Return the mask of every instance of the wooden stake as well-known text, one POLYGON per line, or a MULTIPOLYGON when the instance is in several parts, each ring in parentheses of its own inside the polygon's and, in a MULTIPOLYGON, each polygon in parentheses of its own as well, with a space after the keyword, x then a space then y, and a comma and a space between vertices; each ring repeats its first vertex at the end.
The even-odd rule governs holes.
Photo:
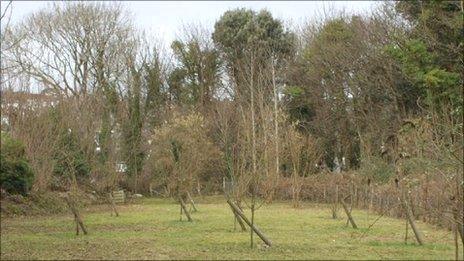
POLYGON ((236 223, 238 222, 240 226, 242 231, 246 231, 246 227, 243 220, 242 219, 238 213, 236 213, 236 212, 232 206, 230 206, 235 218, 234 223, 234 229, 235 231, 236 223))
POLYGON ((357 229, 357 225, 356 225, 354 220, 345 202, 346 199, 350 197, 350 195, 349 195, 344 199, 342 199, 341 203, 349 220, 351 224, 354 229, 357 229))
POLYGON ((182 209, 187 218, 189 222, 192 222, 192 219, 189 212, 188 211, 183 199, 181 198, 183 197, 179 197, 179 202, 181 206, 181 215, 182 213, 182 209))
POLYGON ((87 231, 84 225, 81 217, 78 210, 73 202, 67 193, 65 196, 65 200, 67 204, 74 216, 74 219, 76 223, 76 235, 79 235, 79 227, 81 228, 85 236, 86 234, 87 236, 87 231))
POLYGON ((402 205, 403 203, 403 208, 405 211, 407 218, 412 229, 415 235, 417 242, 421 245, 423 245, 423 241, 422 236, 415 223, 413 215, 406 199, 403 199, 402 205))
POLYGON ((187 198, 189 201, 192 207, 194 212, 197 212, 197 207, 196 209, 195 203, 190 195, 189 191, 188 193, 187 191, 187 198))
POLYGON ((120 216, 119 215, 119 214, 116 208, 111 192, 109 193, 108 194, 108 198, 110 205, 112 209, 111 216, 113 213, 114 212, 116 217, 120 216))
POLYGON ((230 206, 247 224, 260 238, 266 245, 271 246, 272 246, 272 242, 261 232, 257 226, 251 224, 251 223, 248 219, 242 212, 234 203, 229 200, 227 200, 227 202, 230 206))

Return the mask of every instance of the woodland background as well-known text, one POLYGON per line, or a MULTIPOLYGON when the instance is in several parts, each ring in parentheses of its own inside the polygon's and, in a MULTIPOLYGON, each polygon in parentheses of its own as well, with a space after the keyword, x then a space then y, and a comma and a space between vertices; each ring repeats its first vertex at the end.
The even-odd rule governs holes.
POLYGON ((406 1, 383 3, 368 16, 354 16, 341 13, 326 14, 325 19, 288 27, 269 12, 238 9, 225 12, 216 23, 212 32, 200 26, 186 25, 182 36, 171 44, 172 58, 155 41, 136 29, 122 4, 64 3, 34 13, 20 23, 1 27, 1 100, 2 110, 1 161, 2 213, 26 213, 35 209, 60 208, 53 194, 71 190, 77 193, 102 195, 118 188, 147 195, 173 196, 188 192, 195 195, 223 193, 223 186, 233 184, 229 192, 237 202, 248 201, 251 208, 276 199, 290 199, 297 208, 302 200, 332 203, 336 214, 337 202, 346 195, 351 195, 351 206, 372 209, 387 215, 404 216, 398 204, 405 193, 416 218, 446 227, 459 223, 461 238, 463 233, 463 24, 463 1, 406 1))

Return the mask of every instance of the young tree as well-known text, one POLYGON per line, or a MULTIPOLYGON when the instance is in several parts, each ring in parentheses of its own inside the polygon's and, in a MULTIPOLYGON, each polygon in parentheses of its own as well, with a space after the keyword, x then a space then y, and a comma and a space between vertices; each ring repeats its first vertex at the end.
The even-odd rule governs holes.
MULTIPOLYGON (((233 172, 235 185, 242 188, 237 191, 249 192, 251 213, 251 226, 254 227, 255 211, 261 205, 256 203, 259 196, 270 199, 273 194, 279 172, 279 143, 278 120, 279 114, 278 105, 277 72, 285 56, 290 53, 293 37, 291 33, 285 30, 280 21, 273 18, 269 12, 263 11, 256 13, 250 10, 238 9, 225 13, 215 25, 215 30, 212 37, 225 62, 225 70, 230 80, 229 89, 233 101, 236 105, 237 112, 235 121, 237 125, 239 135, 234 145, 239 153, 235 154, 230 153, 230 143, 226 149, 227 155, 239 157, 234 162, 242 162, 240 168, 233 172), (277 163, 271 167, 272 153, 277 163), (270 145, 271 137, 275 140, 274 146, 270 145), (273 122, 266 121, 273 118, 273 122)), ((253 229, 251 229, 251 247, 253 247, 253 229)))
POLYGON ((315 138, 309 135, 307 136, 301 133, 297 130, 296 123, 288 126, 284 130, 286 134, 286 143, 284 148, 287 153, 286 158, 287 159, 291 169, 291 184, 293 207, 297 208, 300 207, 300 193, 304 182, 304 178, 314 172, 316 164, 320 161, 321 155, 321 151, 315 138))

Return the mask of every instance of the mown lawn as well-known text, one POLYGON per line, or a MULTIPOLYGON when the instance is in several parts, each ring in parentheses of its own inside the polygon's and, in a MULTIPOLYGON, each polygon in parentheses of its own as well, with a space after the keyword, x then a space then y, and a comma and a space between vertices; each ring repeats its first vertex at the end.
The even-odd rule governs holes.
POLYGON ((263 232, 273 241, 272 248, 264 248, 257 236, 258 247, 252 250, 249 245, 249 233, 235 231, 233 217, 229 207, 221 197, 209 197, 204 199, 197 199, 199 212, 193 213, 194 222, 179 221, 179 208, 174 201, 166 199, 145 199, 135 204, 119 206, 120 217, 110 216, 109 206, 98 206, 83 210, 84 221, 89 231, 89 235, 75 235, 73 220, 71 215, 35 217, 3 218, 1 222, 1 259, 191 259, 428 259, 454 259, 454 253, 452 233, 420 222, 417 223, 424 235, 426 244, 422 247, 412 243, 413 234, 410 235, 409 244, 404 245, 404 235, 405 221, 383 217, 366 233, 367 227, 378 217, 364 211, 354 210, 354 217, 360 229, 356 230, 345 226, 346 220, 342 212, 337 220, 332 219, 328 206, 312 204, 305 204, 301 209, 293 209, 289 203, 285 202, 274 203, 263 207, 257 212, 257 223, 263 232))

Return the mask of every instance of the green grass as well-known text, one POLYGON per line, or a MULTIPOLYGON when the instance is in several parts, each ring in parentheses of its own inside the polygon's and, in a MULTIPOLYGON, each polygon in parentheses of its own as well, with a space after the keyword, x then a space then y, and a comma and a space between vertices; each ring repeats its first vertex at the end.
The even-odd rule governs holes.
POLYGON ((230 209, 221 197, 209 197, 202 200, 198 199, 199 212, 193 213, 194 222, 179 221, 179 207, 173 200, 159 199, 145 199, 136 204, 119 206, 120 217, 110 216, 109 206, 94 206, 81 212, 90 234, 76 236, 71 215, 9 218, 3 218, 1 224, 1 259, 428 259, 454 259, 453 237, 451 233, 420 222, 417 224, 424 234, 425 246, 420 246, 412 243, 413 234, 410 235, 409 245, 404 244, 404 235, 405 221, 383 217, 367 232, 367 227, 378 217, 360 210, 354 210, 353 215, 360 228, 356 230, 345 226, 346 220, 340 211, 340 219, 332 219, 328 206, 313 204, 305 204, 299 209, 293 209, 288 202, 280 202, 265 206, 257 211, 256 222, 261 229, 273 242, 273 246, 267 249, 256 236, 258 245, 255 249, 250 249, 248 232, 234 231, 234 221, 230 209))

